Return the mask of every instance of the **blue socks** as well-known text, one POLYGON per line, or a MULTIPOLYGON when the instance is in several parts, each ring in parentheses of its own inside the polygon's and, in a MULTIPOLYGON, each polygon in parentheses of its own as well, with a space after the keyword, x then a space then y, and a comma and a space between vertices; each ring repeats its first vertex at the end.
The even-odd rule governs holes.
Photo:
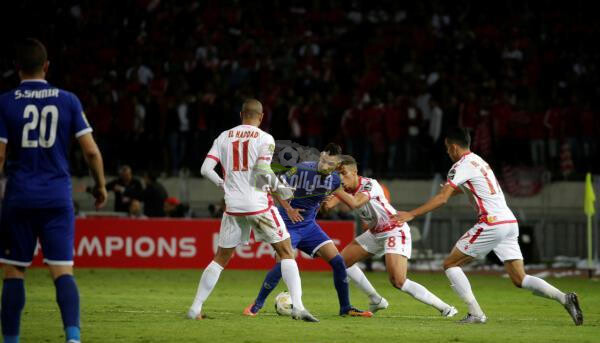
MULTIPOLYGON (((3 338, 5 343, 19 343, 19 337, 20 317, 25 304, 25 295, 24 280, 16 278, 9 278, 4 280, 3 284, 1 310, 1 317, 3 338)), ((56 299, 60 309, 65 330, 66 340, 73 340, 80 341, 79 316, 79 296, 76 284, 72 275, 63 275, 55 280, 56 292, 56 299)))
POLYGON ((348 278, 344 261, 341 255, 337 254, 334 258, 332 258, 329 262, 333 270, 333 275, 334 283, 338 296, 340 307, 340 313, 346 313, 351 307, 349 297, 349 291, 348 278))
POLYGON ((1 320, 2 332, 5 343, 17 343, 19 340, 19 333, 21 313, 25 304, 25 295, 24 280, 17 278, 6 278, 3 282, 1 305, 1 320))
POLYGON ((254 304, 251 309, 252 313, 257 313, 264 305, 266 299, 273 290, 278 284, 282 276, 281 267, 281 263, 277 263, 267 274, 257 297, 254 304))
POLYGON ((56 294, 56 300, 60 309, 66 336, 66 340, 73 340, 80 341, 79 306, 79 294, 73 275, 62 275, 55 280, 56 294))

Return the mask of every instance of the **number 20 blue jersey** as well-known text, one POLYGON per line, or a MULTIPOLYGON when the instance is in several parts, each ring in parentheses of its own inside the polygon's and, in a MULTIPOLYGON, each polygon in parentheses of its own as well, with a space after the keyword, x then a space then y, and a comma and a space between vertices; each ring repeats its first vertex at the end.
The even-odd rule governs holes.
POLYGON ((92 131, 85 117, 80 101, 74 94, 52 86, 44 80, 25 80, 15 89, 0 96, 0 141, 7 144, 7 159, 5 169, 7 180, 4 200, 12 206, 27 208, 51 208, 72 206, 71 185, 68 157, 69 148, 73 137, 79 137, 92 131))

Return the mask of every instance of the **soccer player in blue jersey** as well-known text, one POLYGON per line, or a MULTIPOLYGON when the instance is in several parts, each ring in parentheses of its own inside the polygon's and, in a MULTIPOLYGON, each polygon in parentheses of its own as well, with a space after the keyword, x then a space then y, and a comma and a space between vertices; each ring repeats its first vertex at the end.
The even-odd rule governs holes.
MULTIPOLYGON (((289 185, 295 188, 294 199, 289 203, 285 201, 279 201, 282 207, 279 211, 289 231, 293 248, 297 248, 312 256, 319 256, 329 263, 333 270, 334 285, 336 289, 340 306, 340 316, 372 317, 372 312, 358 310, 350 304, 346 268, 342 257, 332 241, 315 220, 321 204, 328 195, 343 192, 339 175, 335 170, 341 161, 340 157, 341 149, 337 144, 329 143, 321 154, 318 162, 301 162, 283 175, 289 185)), ((281 265, 279 261, 268 273, 256 299, 253 303, 244 309, 243 314, 255 317, 263 306, 266 299, 282 278, 281 265)), ((344 193, 348 201, 354 200, 344 193)))
POLYGON ((31 264, 38 239, 41 245, 45 262, 48 266, 56 288, 56 298, 62 317, 67 343, 80 343, 79 296, 73 273, 74 215, 68 157, 69 146, 73 138, 77 139, 92 173, 95 183, 93 194, 96 199, 96 208, 103 207, 107 195, 101 154, 91 134, 92 130, 87 121, 78 98, 73 94, 48 84, 45 79, 49 64, 45 47, 39 41, 29 38, 21 42, 17 48, 15 61, 21 81, 19 87, 0 96, 0 170, 5 169, 7 180, 0 222, 0 261, 3 265, 3 283, 1 305, 1 324, 4 343, 14 343, 19 341, 20 316, 25 304, 24 276, 26 267, 31 264))

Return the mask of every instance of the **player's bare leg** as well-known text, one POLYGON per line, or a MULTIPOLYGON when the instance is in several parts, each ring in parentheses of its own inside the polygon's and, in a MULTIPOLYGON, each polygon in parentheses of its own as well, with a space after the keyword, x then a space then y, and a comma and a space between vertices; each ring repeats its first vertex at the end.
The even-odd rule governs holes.
POLYGON ((472 291, 471 286, 464 272, 460 266, 472 260, 472 257, 463 253, 455 247, 454 247, 451 252, 444 261, 444 267, 446 275, 451 282, 451 286, 457 294, 468 306, 469 312, 465 318, 459 322, 463 323, 486 323, 487 318, 480 307, 472 291))
POLYGON ((50 265, 48 266, 50 274, 53 280, 57 280, 60 276, 65 275, 73 275, 73 267, 71 266, 57 265, 50 265))
POLYGON ((25 268, 6 264, 3 267, 3 284, 1 310, 2 333, 5 342, 18 341, 19 337, 20 320, 22 311, 25 304, 25 290, 24 286, 25 268))
POLYGON ((340 306, 340 315, 344 316, 359 317, 372 317, 373 313, 369 311, 362 311, 354 307, 350 303, 348 281, 348 277, 346 269, 346 265, 343 258, 340 254, 338 250, 332 242, 330 242, 320 247, 317 254, 331 265, 333 271, 334 285, 336 289, 340 306))
POLYGON ((564 293, 547 282, 540 278, 526 274, 524 269, 523 260, 517 260, 505 261, 505 268, 515 286, 521 288, 529 289, 536 295, 555 300, 561 304, 567 311, 576 325, 583 325, 583 315, 579 305, 577 295, 574 293, 564 293))
POLYGON ((319 320, 310 314, 310 312, 304 308, 302 301, 302 293, 301 282, 298 267, 294 258, 294 255, 290 240, 289 238, 279 242, 271 244, 281 259, 281 269, 282 277, 288 288, 292 301, 292 319, 301 319, 310 322, 318 322, 319 320))
POLYGON ((193 319, 202 319, 203 315, 201 314, 202 306, 216 285, 217 282, 222 271, 231 259, 235 248, 228 248, 218 247, 217 251, 213 259, 204 270, 199 283, 194 301, 188 313, 188 318, 193 319))
POLYGON ((373 313, 383 309, 386 309, 389 305, 388 301, 377 293, 375 289, 369 281, 364 273, 355 263, 372 256, 373 255, 369 253, 354 240, 344 248, 341 254, 347 267, 346 271, 348 276, 356 285, 369 299, 369 310, 373 313))
POLYGON ((410 295, 423 303, 433 307, 439 311, 444 317, 453 317, 458 311, 454 307, 449 305, 441 300, 422 285, 407 278, 408 259, 405 256, 398 254, 389 253, 385 255, 386 266, 391 284, 396 288, 410 295))

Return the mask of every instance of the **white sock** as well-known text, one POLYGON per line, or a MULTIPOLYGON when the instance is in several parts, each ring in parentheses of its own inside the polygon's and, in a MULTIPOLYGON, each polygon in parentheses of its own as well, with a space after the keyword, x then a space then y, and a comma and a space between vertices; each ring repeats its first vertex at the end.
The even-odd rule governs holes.
POLYGON ((416 299, 426 304, 435 307, 438 311, 442 311, 451 306, 444 302, 435 295, 429 291, 423 286, 419 284, 408 279, 407 278, 401 289, 404 292, 408 293, 416 299))
POLYGON ((220 265, 214 261, 211 262, 205 269, 202 274, 194 301, 190 309, 198 316, 201 312, 202 306, 205 301, 208 297, 214 288, 219 278, 220 274, 224 268, 220 265))
POLYGON ((354 265, 346 269, 348 277, 354 282, 361 291, 367 295, 372 303, 377 304, 381 301, 381 297, 369 281, 363 271, 355 264, 354 265))
POLYGON ((290 295, 292 299, 292 303, 293 307, 300 310, 304 310, 304 306, 301 299, 302 295, 301 281, 297 264, 294 259, 281 259, 281 267, 282 277, 288 288, 290 295))
POLYGON ((471 289, 471 286, 466 276, 463 271, 460 267, 453 267, 446 269, 445 272, 451 283, 451 286, 460 298, 468 305, 469 313, 476 316, 482 316, 483 312, 480 307, 471 289))
POLYGON ((536 295, 542 296, 551 299, 553 299, 564 305, 566 302, 566 298, 565 294, 544 280, 540 278, 530 275, 526 275, 522 282, 522 287, 530 290, 536 295))

